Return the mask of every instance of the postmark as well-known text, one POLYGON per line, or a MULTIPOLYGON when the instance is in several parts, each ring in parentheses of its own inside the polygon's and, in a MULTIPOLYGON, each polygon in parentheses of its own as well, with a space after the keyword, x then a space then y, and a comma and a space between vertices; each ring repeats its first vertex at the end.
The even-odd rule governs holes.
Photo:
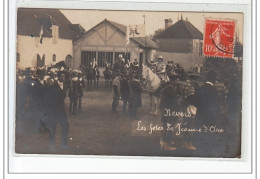
POLYGON ((211 56, 228 58, 232 58, 234 53, 235 36, 235 32, 236 22, 232 20, 225 20, 209 19, 205 19, 205 25, 204 38, 203 51, 205 56, 211 56))

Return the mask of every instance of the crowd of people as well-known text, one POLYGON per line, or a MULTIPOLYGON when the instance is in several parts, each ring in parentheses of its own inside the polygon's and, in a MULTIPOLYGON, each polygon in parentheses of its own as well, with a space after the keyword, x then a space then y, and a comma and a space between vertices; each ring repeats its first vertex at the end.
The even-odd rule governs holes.
POLYGON ((136 58, 131 64, 129 60, 126 61, 123 57, 121 53, 118 59, 113 66, 111 70, 112 70, 112 87, 113 97, 112 108, 112 112, 115 113, 117 112, 117 108, 120 98, 123 102, 123 115, 127 115, 128 112, 131 119, 136 119, 138 107, 139 109, 142 105, 141 92, 142 94, 141 76, 139 63, 136 58))
POLYGON ((29 119, 29 125, 35 125, 34 129, 41 131, 44 130, 49 131, 49 137, 50 148, 55 148, 55 141, 56 129, 58 122, 61 126, 62 138, 62 148, 68 148, 68 137, 69 125, 65 109, 65 99, 67 92, 70 99, 70 103, 69 107, 71 114, 75 114, 77 110, 81 112, 81 101, 83 94, 84 80, 82 76, 82 72, 78 70, 70 70, 64 67, 58 68, 36 67, 38 68, 28 68, 24 70, 17 70, 17 122, 21 121, 25 123, 29 119))
MULTIPOLYGON (((229 86, 217 81, 217 73, 213 71, 209 71, 204 79, 195 71, 186 74, 181 66, 171 61, 166 64, 163 61, 163 57, 159 56, 156 62, 151 61, 147 64, 149 68, 161 78, 161 85, 159 89, 160 106, 161 110, 161 120, 166 130, 168 124, 175 125, 180 119, 188 124, 186 127, 192 128, 197 125, 217 125, 223 128, 227 115, 227 111, 233 108, 227 109, 229 104, 234 107, 232 95, 228 89, 232 90, 233 85, 229 86), (165 115, 165 109, 172 111, 186 112, 194 117, 179 118, 179 116, 169 115, 165 115)), ((55 146, 55 136, 57 123, 60 123, 62 135, 62 145, 65 149, 68 145, 68 133, 69 127, 64 104, 66 93, 69 97, 69 113, 73 115, 83 110, 81 105, 85 84, 85 77, 82 71, 74 69, 72 70, 62 66, 58 68, 49 68, 45 67, 31 68, 17 71, 17 119, 24 118, 35 120, 36 128, 39 129, 43 128, 48 130, 50 134, 50 147, 55 146), (23 115, 29 108, 31 111, 27 117, 23 115)), ((113 65, 107 60, 105 66, 111 70, 112 94, 112 113, 118 112, 118 104, 121 99, 123 103, 122 109, 123 115, 128 115, 132 119, 137 119, 137 111, 142 105, 142 99, 141 95, 143 90, 144 82, 142 78, 142 66, 136 59, 132 62, 123 58, 122 53, 113 65)), ((175 150, 178 145, 182 145, 189 150, 197 150, 192 141, 192 135, 184 135, 181 144, 178 144, 176 137, 173 133, 164 130, 162 133, 162 140, 169 150, 175 150)), ((93 62, 91 65, 97 67, 97 63, 93 62)), ((207 142, 207 146, 212 145, 207 142)), ((209 138, 205 139, 210 142, 209 138)), ((239 109, 239 101, 237 105, 239 109)))

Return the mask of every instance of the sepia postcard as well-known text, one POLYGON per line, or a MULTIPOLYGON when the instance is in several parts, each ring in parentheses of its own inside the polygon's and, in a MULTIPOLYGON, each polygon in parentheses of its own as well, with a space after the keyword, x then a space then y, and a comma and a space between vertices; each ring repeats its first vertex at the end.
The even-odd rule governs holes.
POLYGON ((218 158, 241 158, 242 96, 243 52, 244 14, 235 12, 140 11, 114 10, 61 9, 47 8, 25 8, 19 7, 17 11, 16 66, 15 154, 50 154, 73 155, 130 156, 183 157, 218 158))

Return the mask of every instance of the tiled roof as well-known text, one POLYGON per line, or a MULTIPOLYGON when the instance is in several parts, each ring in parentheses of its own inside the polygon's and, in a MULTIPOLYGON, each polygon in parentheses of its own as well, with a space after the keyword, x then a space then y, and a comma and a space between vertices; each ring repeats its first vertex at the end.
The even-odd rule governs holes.
POLYGON ((186 20, 180 20, 156 36, 158 38, 173 38, 190 39, 203 39, 203 34, 193 25, 188 21, 186 20))
POLYGON ((157 47, 156 42, 153 41, 153 40, 148 37, 133 37, 132 39, 139 43, 142 47, 151 48, 152 48, 156 49, 157 47))
POLYGON ((58 25, 59 27, 59 38, 69 39, 73 39, 77 36, 77 32, 73 31, 71 28, 72 23, 57 9, 25 8, 18 8, 17 13, 17 34, 20 35, 24 35, 40 37, 41 23, 43 26, 43 37, 52 37, 51 29, 51 25, 58 25))

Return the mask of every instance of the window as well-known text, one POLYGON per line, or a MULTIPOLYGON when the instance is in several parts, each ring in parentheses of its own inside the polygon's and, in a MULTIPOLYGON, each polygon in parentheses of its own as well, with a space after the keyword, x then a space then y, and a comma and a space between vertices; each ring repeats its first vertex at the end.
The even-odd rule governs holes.
POLYGON ((18 53, 16 53, 16 62, 20 62, 20 54, 18 53))
POLYGON ((85 66, 88 66, 93 59, 96 58, 96 51, 82 51, 81 54, 81 64, 85 66))
POLYGON ((113 52, 98 52, 98 66, 101 67, 105 67, 106 61, 107 59, 112 65, 113 61, 113 52))
POLYGON ((45 53, 42 57, 42 59, 38 53, 37 55, 37 67, 41 67, 45 65, 45 53))
POLYGON ((41 65, 41 58, 39 54, 37 54, 37 67, 40 67, 41 65))
POLYGON ((56 62, 56 56, 57 55, 53 54, 52 61, 55 62, 56 62))
POLYGON ((65 62, 68 68, 72 68, 73 64, 72 63, 72 56, 69 54, 68 54, 65 59, 65 62))

